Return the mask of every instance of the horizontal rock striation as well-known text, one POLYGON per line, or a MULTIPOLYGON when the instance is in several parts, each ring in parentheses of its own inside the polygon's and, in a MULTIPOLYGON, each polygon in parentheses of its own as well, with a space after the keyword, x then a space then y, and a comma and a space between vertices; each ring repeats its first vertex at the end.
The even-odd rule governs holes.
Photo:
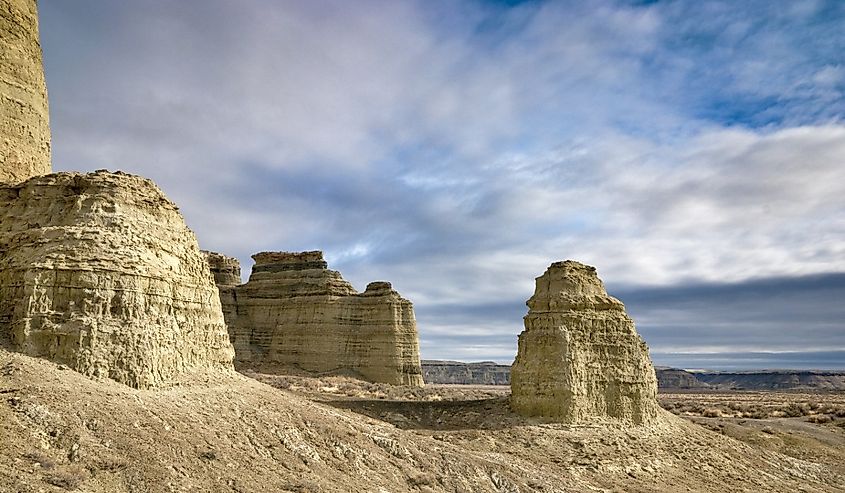
POLYGON ((512 408, 523 415, 550 417, 565 423, 588 423, 610 419, 633 424, 645 424, 657 419, 659 408, 656 397, 657 383, 647 346, 637 333, 621 302, 608 295, 594 268, 572 261, 554 262, 536 282, 535 294, 527 301, 529 312, 524 318, 525 329, 519 337, 518 354, 511 370, 512 408))
POLYGON ((225 256, 219 253, 207 251, 201 251, 205 255, 215 282, 219 286, 236 286, 241 284, 241 269, 240 264, 237 258, 225 256))
POLYGON ((226 322, 235 320, 237 307, 237 286, 241 284, 241 270, 239 261, 235 258, 226 256, 219 253, 207 251, 203 251, 208 263, 215 282, 219 291, 221 306, 226 322))
POLYGON ((264 252, 253 255, 255 262, 249 281, 235 289, 236 313, 227 315, 227 323, 236 354, 236 364, 242 367, 259 368, 264 371, 283 372, 296 369, 319 373, 346 373, 371 381, 399 385, 422 386, 422 380, 416 324, 412 304, 397 293, 388 282, 372 282, 363 293, 358 293, 337 271, 329 270, 321 251, 296 253, 282 252, 264 252))
POLYGON ((181 373, 200 368, 231 369, 233 355, 213 279, 193 233, 187 228, 176 206, 149 180, 135 176, 100 171, 92 174, 61 173, 37 177, 16 185, 0 185, 0 343, 9 349, 65 364, 88 376, 109 378, 136 388, 164 386, 181 373))
POLYGON ((50 173, 50 134, 47 95, 42 60, 42 50, 39 42, 36 0, 3 0, 0 6, 0 182, 17 183, 34 176, 50 173))

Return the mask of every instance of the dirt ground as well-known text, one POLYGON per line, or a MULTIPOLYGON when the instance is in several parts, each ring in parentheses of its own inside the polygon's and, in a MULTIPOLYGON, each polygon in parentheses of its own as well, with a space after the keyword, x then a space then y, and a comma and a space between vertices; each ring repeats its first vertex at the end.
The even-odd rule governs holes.
MULTIPOLYGON (((93 381, 55 364, 0 350, 0 492, 91 492, 330 492, 433 492, 728 491, 832 492, 845 490, 845 479, 831 463, 841 452, 841 442, 832 441, 828 452, 815 451, 803 458, 796 458, 802 445, 789 440, 789 430, 774 432, 781 444, 732 439, 728 427, 728 418, 678 417, 666 412, 658 426, 627 428, 598 423, 593 426, 569 426, 522 418, 509 411, 506 388, 439 386, 415 389, 369 384, 342 377, 315 378, 226 373, 195 375, 170 388, 156 391, 137 391, 109 381, 93 381)), ((831 440, 843 438, 835 424, 796 422, 831 430, 831 440)), ((752 435, 771 434, 761 428, 752 435)))
POLYGON ((721 392, 667 392, 660 395, 661 405, 672 412, 706 428, 755 446, 824 465, 840 475, 845 475, 845 392, 807 392, 737 391, 721 392))

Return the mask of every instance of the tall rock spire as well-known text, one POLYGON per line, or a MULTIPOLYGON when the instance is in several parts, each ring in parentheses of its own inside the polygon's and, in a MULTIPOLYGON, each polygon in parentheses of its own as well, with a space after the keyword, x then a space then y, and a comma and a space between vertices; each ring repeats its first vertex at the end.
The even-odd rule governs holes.
POLYGON ((39 41, 37 8, 35 0, 0 0, 0 182, 18 183, 31 177, 51 173, 51 149, 47 94, 42 59, 42 49, 39 41))

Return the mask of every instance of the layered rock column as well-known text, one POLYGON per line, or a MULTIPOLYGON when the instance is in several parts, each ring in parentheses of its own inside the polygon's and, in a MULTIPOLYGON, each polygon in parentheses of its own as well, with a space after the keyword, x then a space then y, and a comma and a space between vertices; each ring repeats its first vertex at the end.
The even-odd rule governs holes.
POLYGON ((610 420, 634 424, 644 424, 654 421, 658 415, 657 382, 646 344, 637 333, 621 302, 607 294, 595 268, 572 261, 554 262, 536 282, 535 294, 527 301, 529 312, 524 318, 525 330, 520 334, 518 354, 511 370, 512 408, 523 415, 549 417, 562 422, 576 424, 610 420))
POLYGON ((320 373, 351 374, 369 381, 399 385, 422 386, 422 379, 416 323, 411 302, 403 298, 386 282, 371 282, 363 293, 358 293, 337 271, 329 270, 321 252, 263 252, 252 256, 255 262, 249 281, 235 289, 237 305, 236 315, 226 317, 231 339, 235 347, 237 365, 258 368, 266 371, 284 372, 294 369, 320 373))
POLYGON ((214 280, 192 232, 186 226, 177 209, 150 180, 121 173, 98 172, 93 174, 61 173, 34 178, 16 185, 0 185, 0 343, 8 349, 62 363, 91 377, 107 377, 133 387, 147 388, 165 385, 184 372, 202 369, 231 369, 234 353, 227 333, 214 280))
POLYGON ((42 60, 42 53, 38 32, 38 18, 35 0, 0 0, 0 182, 17 183, 34 176, 50 173, 50 133, 47 97, 42 60))
POLYGON ((241 284, 241 270, 239 261, 235 258, 226 256, 216 252, 202 251, 208 261, 209 267, 219 291, 220 300, 225 320, 229 323, 233 321, 237 315, 237 286, 241 284))

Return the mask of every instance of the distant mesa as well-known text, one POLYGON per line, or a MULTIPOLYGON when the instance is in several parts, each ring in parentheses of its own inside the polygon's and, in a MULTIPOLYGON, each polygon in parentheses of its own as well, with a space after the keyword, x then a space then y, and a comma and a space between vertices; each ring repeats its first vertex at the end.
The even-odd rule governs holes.
POLYGON ((466 363, 454 361, 434 360, 422 360, 422 370, 425 383, 442 384, 487 385, 510 385, 510 365, 502 365, 491 362, 484 362, 466 363))
POLYGON ((198 369, 231 370, 233 355, 213 279, 193 233, 187 228, 176 206, 149 180, 129 174, 102 172, 88 174, 60 173, 33 178, 15 185, 0 185, 0 345, 8 349, 64 364, 88 376, 109 378, 138 389, 166 386, 181 374, 198 369))
POLYGON ((525 329, 519 336, 518 354, 511 370, 511 406, 518 413, 529 416, 545 416, 564 423, 581 424, 611 420, 633 424, 646 424, 656 420, 660 412, 657 400, 657 382, 646 344, 637 333, 621 302, 608 295, 594 268, 574 261, 554 262, 542 276, 537 278, 535 293, 527 302, 530 311, 524 318, 525 329))
POLYGON ((363 293, 359 293, 336 271, 329 269, 321 251, 301 252, 263 252, 253 255, 254 264, 248 283, 241 285, 233 285, 236 260, 213 252, 207 252, 209 265, 216 278, 231 340, 235 349, 235 363, 240 368, 250 368, 273 373, 300 371, 321 374, 346 374, 374 382, 412 386, 423 386, 416 323, 412 304, 393 289, 389 282, 379 281, 370 283, 363 293))
POLYGON ((31 177, 50 173, 51 167, 50 133, 47 94, 42 61, 42 52, 38 32, 38 18, 35 0, 4 0, 0 13, 0 183, 18 183, 31 177))

